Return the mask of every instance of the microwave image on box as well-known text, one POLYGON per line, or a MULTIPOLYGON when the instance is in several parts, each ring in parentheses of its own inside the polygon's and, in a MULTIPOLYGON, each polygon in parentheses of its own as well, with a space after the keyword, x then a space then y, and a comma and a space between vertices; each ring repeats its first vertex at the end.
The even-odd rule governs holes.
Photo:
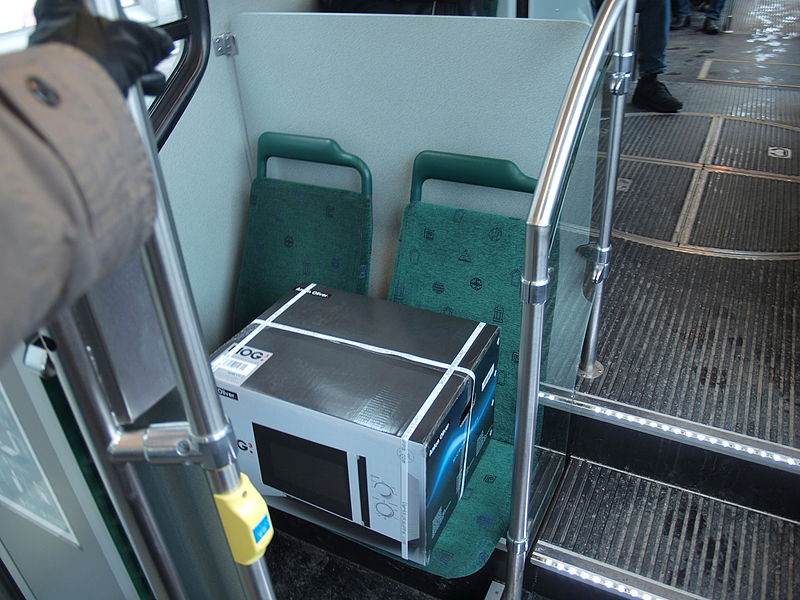
POLYGON ((499 332, 498 327, 311 284, 298 286, 216 352, 212 364, 219 395, 239 442, 239 463, 271 506, 420 564, 427 564, 431 549, 464 490, 467 480, 492 433, 499 332))

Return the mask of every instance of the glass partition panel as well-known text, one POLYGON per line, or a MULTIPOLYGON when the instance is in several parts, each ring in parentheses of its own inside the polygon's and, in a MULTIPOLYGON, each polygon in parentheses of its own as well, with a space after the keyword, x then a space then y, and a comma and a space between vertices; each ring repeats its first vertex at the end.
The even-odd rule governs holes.
MULTIPOLYGON (((559 393, 571 393, 576 384, 579 360, 591 309, 593 292, 591 278, 594 261, 588 259, 587 246, 596 244, 596 224, 594 220, 599 215, 605 188, 605 156, 607 133, 605 129, 611 104, 607 89, 609 62, 608 56, 594 76, 591 99, 581 118, 579 130, 559 199, 559 205, 550 243, 549 266, 550 288, 545 310, 540 379, 540 389, 559 387, 559 393)), ((541 518, 564 467, 570 418, 568 413, 539 406, 537 418, 536 451, 532 466, 532 514, 535 521, 541 518)))
POLYGON ((591 281, 594 264, 596 239, 592 237, 592 217, 600 212, 605 184, 605 141, 607 137, 603 131, 610 108, 610 96, 607 91, 609 61, 607 59, 595 76, 592 99, 582 117, 578 140, 572 155, 566 180, 561 196, 558 217, 552 233, 549 262, 551 285, 546 308, 541 379, 543 385, 570 389, 574 388, 581 351, 591 308, 594 286, 591 281))

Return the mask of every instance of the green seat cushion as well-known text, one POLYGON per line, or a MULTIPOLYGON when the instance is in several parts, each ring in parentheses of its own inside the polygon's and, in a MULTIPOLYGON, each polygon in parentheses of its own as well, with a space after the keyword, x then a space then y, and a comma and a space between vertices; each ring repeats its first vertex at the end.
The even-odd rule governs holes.
POLYGON ((445 526, 431 553, 429 564, 423 570, 448 579, 463 577, 473 574, 485 565, 500 539, 506 534, 510 514, 512 479, 513 445, 493 439, 489 441, 465 488, 463 495, 445 526))
POLYGON ((434 311, 498 325, 502 328, 495 410, 494 440, 513 444, 514 434, 521 304, 519 291, 521 272, 524 262, 525 220, 422 202, 408 204, 405 212, 389 300, 434 311))
POLYGON ((464 493, 444 527, 431 552, 429 564, 423 567, 417 563, 400 559, 396 555, 368 546, 380 553, 413 567, 443 578, 452 579, 469 576, 482 568, 488 560, 500 539, 506 534, 510 515, 512 479, 513 445, 491 439, 488 443, 465 487, 464 493))
POLYGON ((372 212, 370 199, 357 192, 259 177, 252 184, 247 225, 234 311, 235 327, 238 331, 300 282, 314 282, 346 291, 365 294, 368 286, 372 233, 372 212))

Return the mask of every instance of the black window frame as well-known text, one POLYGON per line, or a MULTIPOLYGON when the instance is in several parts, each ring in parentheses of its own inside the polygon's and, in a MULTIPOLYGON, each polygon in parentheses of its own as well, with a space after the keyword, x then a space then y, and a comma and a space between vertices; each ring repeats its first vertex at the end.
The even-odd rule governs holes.
POLYGON ((179 5, 184 18, 159 26, 164 30, 176 41, 184 40, 185 47, 173 71, 168 78, 166 87, 163 93, 156 97, 150 106, 149 111, 157 147, 160 151, 190 102, 198 86, 208 64, 211 42, 209 13, 207 0, 180 0, 179 5))

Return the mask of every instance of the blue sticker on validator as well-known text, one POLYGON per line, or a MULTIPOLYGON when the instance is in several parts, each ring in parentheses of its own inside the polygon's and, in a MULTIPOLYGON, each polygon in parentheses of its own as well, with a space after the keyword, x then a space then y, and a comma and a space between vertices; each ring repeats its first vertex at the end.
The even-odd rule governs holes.
POLYGON ((256 543, 259 543, 264 536, 268 533, 271 528, 271 524, 268 516, 265 516, 259 524, 253 529, 253 533, 255 538, 256 543))

